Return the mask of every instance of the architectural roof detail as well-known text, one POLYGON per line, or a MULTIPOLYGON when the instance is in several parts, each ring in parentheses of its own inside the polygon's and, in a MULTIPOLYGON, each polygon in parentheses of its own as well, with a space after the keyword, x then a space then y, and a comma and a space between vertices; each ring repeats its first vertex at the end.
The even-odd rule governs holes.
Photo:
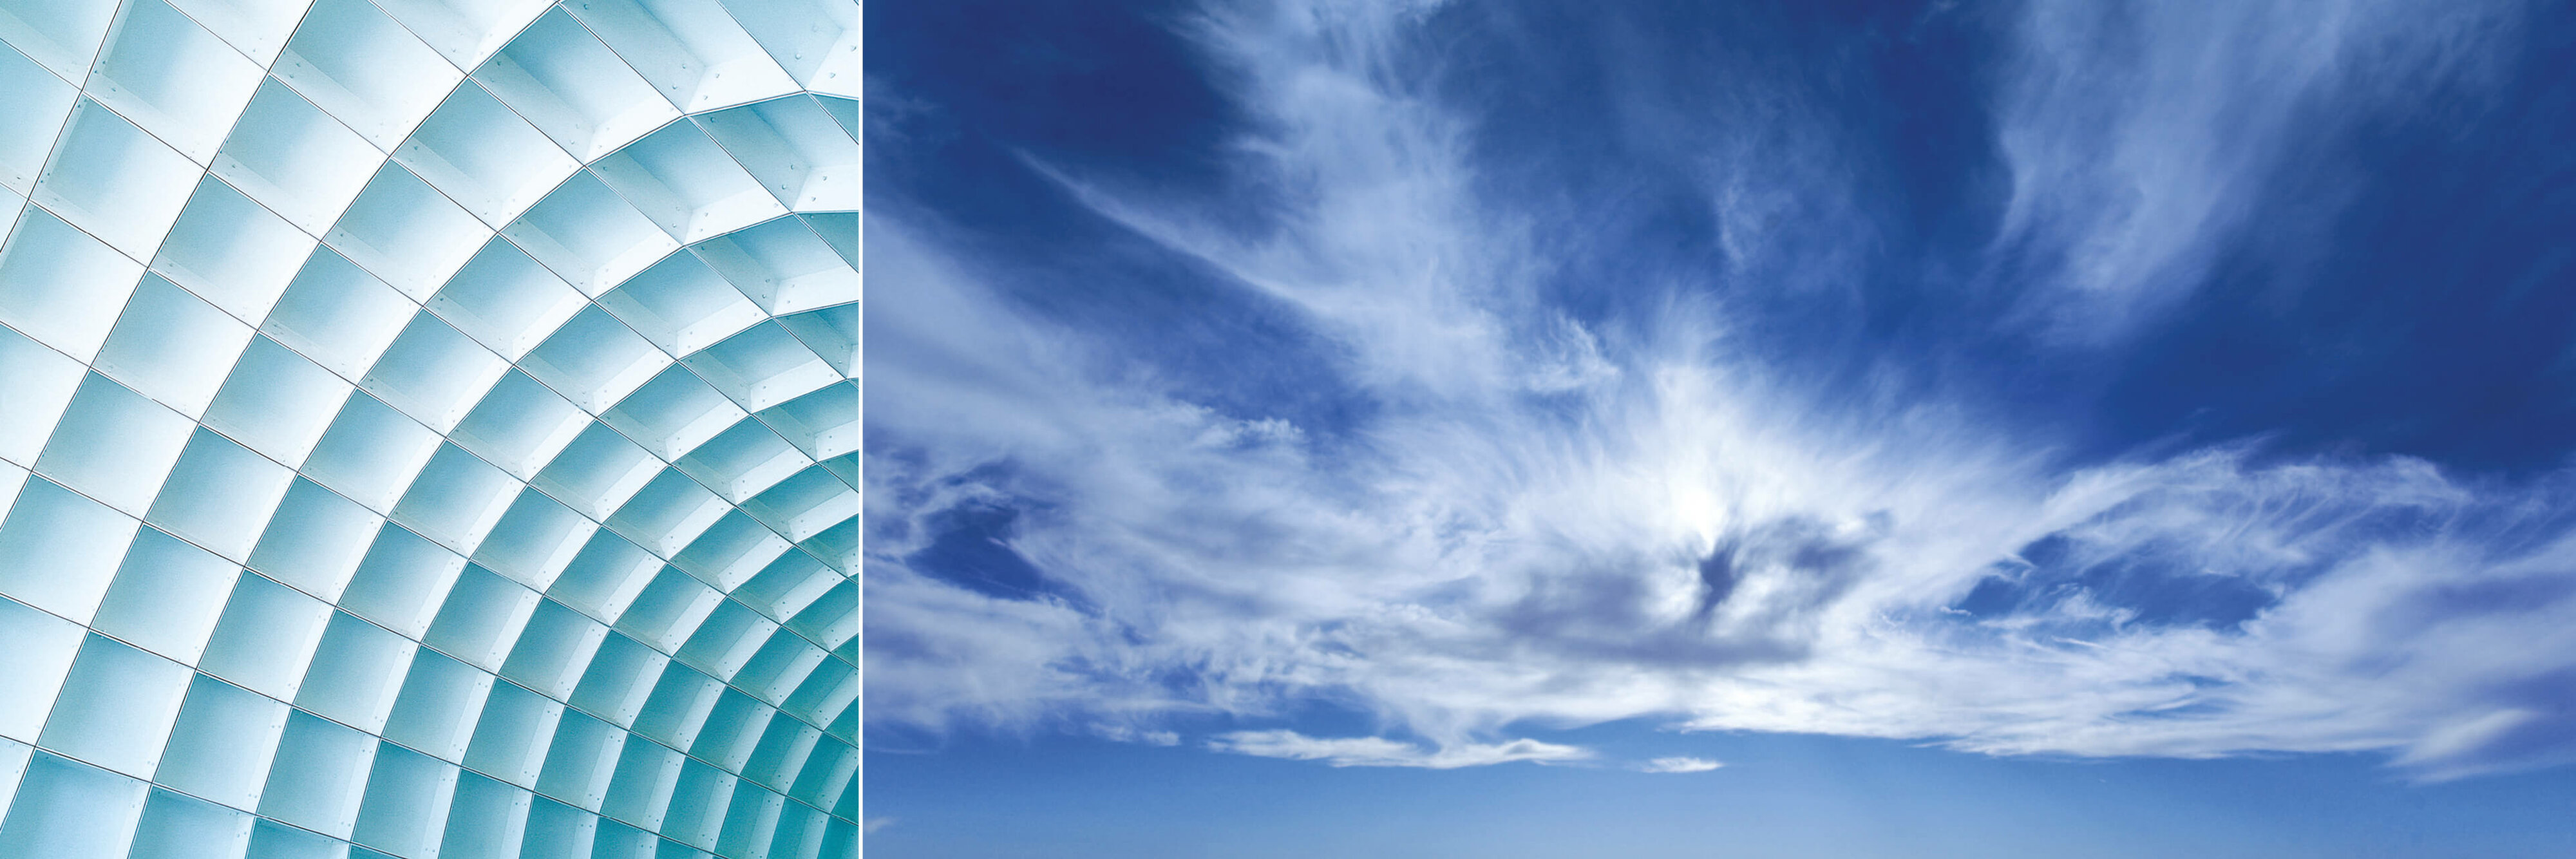
POLYGON ((859 7, 841 0, 76 0, 0 1, 0 498, 0 859, 103 857, 827 857, 851 855, 857 841, 858 410, 859 7))

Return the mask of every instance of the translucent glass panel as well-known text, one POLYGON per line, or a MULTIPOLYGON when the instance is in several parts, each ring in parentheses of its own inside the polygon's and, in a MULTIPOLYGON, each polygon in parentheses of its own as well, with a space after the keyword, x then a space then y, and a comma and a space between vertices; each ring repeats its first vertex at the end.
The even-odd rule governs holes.
POLYGON ((74 111, 29 199, 131 259, 148 259, 179 214, 195 184, 200 166, 99 103, 84 97, 74 111))
POLYGON ((793 78, 765 53, 760 43, 718 5, 687 0, 596 0, 566 7, 676 107, 693 112, 789 93, 799 88, 793 78))
POLYGON ((93 69, 88 94, 199 165, 207 163, 263 77, 260 65, 163 0, 133 0, 122 5, 117 23, 93 69))
POLYGON ((558 8, 537 19, 525 37, 513 42, 474 73, 477 80, 568 152, 585 161, 596 159, 680 115, 678 108, 571 16, 558 8))
MULTIPOLYGON (((0 184, 22 198, 32 187, 76 98, 78 90, 25 53, 14 50, 0 53, 0 108, 12 121, 0 125, 0 184)), ((8 22, 0 19, 0 31, 8 30, 8 22)))
POLYGON ((857 140, 830 97, 856 94, 856 4, 481 0, 0 0, 0 585, 0 857, 828 856, 853 850, 857 602, 853 477, 834 471, 856 446, 857 140))
POLYGON ((462 73, 433 49, 371 3, 360 0, 320 0, 310 6, 272 70, 274 76, 382 150, 391 150, 435 106, 462 73))

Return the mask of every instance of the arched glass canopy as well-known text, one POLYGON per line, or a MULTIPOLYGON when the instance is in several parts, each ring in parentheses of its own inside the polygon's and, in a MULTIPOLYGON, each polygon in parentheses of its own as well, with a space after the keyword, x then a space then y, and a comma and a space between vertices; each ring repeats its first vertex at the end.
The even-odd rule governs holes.
POLYGON ((216 857, 839 857, 856 851, 859 592, 849 574, 857 548, 859 7, 844 0, 0 0, 0 499, 0 859, 216 857))

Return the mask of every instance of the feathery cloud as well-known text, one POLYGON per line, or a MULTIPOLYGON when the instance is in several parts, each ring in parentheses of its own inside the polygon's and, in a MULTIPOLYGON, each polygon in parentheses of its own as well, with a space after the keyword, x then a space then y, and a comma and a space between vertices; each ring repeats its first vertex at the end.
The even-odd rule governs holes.
MULTIPOLYGON (((1561 267, 1535 228, 1585 214, 1484 186, 1467 108, 1444 102, 1430 8, 1294 3, 1210 9, 1190 30, 1258 123, 1239 143, 1238 180, 1277 210, 1260 230, 1190 216, 1208 204, 1087 175, 1079 165, 1027 158, 1091 211, 1287 310, 1363 417, 1338 429, 1191 399, 1151 369, 1152 336, 1090 329, 1018 306, 929 224, 869 219, 867 558, 868 718, 921 726, 1099 716, 1123 725, 1171 711, 1274 718, 1300 700, 1350 701, 1422 743, 1268 730, 1220 734, 1212 750, 1356 766, 1454 766, 1582 759, 1585 749, 1502 736, 1519 725, 1658 718, 1686 727, 1928 739, 1979 752, 2183 756, 2377 749, 2434 778, 2576 758, 2576 540, 2567 478, 2465 481, 2417 459, 2278 462, 2230 446, 2066 467, 2045 428, 2016 426, 1971 401, 1890 383, 1860 402, 1826 391, 1753 350, 1745 281, 1717 290, 1672 270, 1620 284, 1608 311, 1570 313, 1543 286, 1561 267), (978 587, 938 560, 962 510, 1006 520, 974 545, 1026 587, 978 587)), ((2285 35, 2287 12, 2265 5, 2202 18, 2140 8, 2136 41, 2097 51, 2104 11, 2039 4, 2022 30, 2028 54, 2001 88, 1999 146, 2015 179, 1996 254, 2046 253, 2071 301, 2188 287, 2240 212, 2237 198, 2293 131, 2268 119, 2373 86, 2347 58, 2364 46, 2413 45, 2395 6, 2349 3, 2321 34, 2285 35)), ((1764 187, 1756 161, 1709 190, 1719 209, 1833 172, 1814 163, 1764 187)), ((2482 18, 2450 16, 2411 50, 2435 65, 2471 51, 2482 18)), ((1727 241, 1743 255, 1761 254, 1767 221, 1747 215, 1727 241)), ((2111 326, 2154 302, 2114 296, 2112 311, 2069 314, 2111 326)), ((1822 283, 1850 256, 1826 253, 1801 276, 1822 283)), ((1715 763, 1668 757, 1658 773, 1715 763)))

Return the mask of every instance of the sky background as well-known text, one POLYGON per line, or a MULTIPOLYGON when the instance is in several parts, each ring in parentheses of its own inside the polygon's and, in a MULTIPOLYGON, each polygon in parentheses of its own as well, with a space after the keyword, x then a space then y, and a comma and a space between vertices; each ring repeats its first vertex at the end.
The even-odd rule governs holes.
POLYGON ((888 856, 1633 855, 2563 856, 2576 823, 2576 243, 2576 10, 2518 2, 1978 3, 875 3, 867 9, 866 622, 869 847, 888 856))

